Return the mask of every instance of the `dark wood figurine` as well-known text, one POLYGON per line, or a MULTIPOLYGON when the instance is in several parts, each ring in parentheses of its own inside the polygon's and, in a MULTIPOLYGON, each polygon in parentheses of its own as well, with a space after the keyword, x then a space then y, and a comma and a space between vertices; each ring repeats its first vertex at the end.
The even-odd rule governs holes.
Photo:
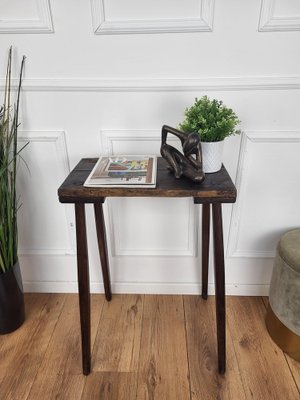
POLYGON ((178 180, 181 176, 184 176, 196 183, 200 183, 204 181, 205 175, 202 168, 202 154, 200 136, 196 133, 186 133, 163 124, 162 131, 162 140, 160 152, 163 158, 165 158, 169 165, 169 168, 178 180), (179 138, 182 144, 183 154, 175 148, 167 143, 167 136, 169 132, 179 138))

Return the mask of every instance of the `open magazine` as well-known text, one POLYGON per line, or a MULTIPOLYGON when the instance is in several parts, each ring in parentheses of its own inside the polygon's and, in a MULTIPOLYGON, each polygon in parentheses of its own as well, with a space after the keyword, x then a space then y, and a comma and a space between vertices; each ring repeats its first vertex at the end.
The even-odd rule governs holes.
POLYGON ((156 186, 157 157, 153 155, 142 156, 136 155, 120 155, 116 156, 101 156, 83 185, 87 187, 147 187, 152 188, 156 186))

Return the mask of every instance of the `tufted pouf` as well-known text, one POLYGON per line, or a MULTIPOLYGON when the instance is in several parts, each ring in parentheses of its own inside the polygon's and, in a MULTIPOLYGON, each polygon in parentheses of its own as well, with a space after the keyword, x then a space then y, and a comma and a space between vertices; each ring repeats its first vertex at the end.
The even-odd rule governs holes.
POLYGON ((281 349, 293 358, 300 362, 300 229, 296 229, 288 232, 283 235, 278 243, 277 250, 271 282, 269 296, 269 305, 266 317, 266 324, 269 334, 281 349))

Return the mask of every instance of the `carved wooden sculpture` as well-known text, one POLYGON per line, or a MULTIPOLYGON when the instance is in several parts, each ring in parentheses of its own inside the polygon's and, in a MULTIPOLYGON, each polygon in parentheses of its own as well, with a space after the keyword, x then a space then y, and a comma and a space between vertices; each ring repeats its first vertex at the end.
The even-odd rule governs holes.
POLYGON ((201 183, 205 177, 202 167, 202 155, 200 139, 199 135, 196 133, 186 133, 163 124, 162 131, 162 138, 161 149, 160 149, 162 157, 165 158, 169 165, 169 169, 174 173, 175 177, 179 179, 182 175, 197 183, 201 183), (175 148, 167 143, 167 138, 168 132, 178 137, 182 143, 183 154, 175 148))

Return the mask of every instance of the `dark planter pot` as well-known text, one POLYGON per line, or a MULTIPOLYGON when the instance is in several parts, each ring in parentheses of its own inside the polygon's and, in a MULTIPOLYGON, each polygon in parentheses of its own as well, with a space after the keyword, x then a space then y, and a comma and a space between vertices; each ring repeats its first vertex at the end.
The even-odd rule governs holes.
POLYGON ((24 298, 23 290, 21 273, 19 263, 18 261, 11 269, 4 273, 0 274, 0 334, 6 334, 12 332, 18 328, 22 325, 25 319, 25 315, 24 298))

